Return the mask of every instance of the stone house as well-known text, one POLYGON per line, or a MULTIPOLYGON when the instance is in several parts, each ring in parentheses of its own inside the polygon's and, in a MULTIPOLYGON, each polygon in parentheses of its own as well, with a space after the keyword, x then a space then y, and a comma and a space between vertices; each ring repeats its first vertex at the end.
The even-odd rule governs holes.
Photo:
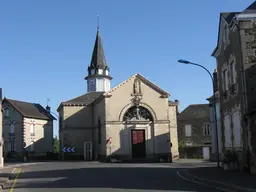
POLYGON ((82 158, 85 160, 105 160, 110 157, 122 160, 142 159, 147 160, 158 160, 161 158, 178 158, 177 124, 176 115, 177 102, 170 102, 169 99, 170 94, 162 89, 158 86, 141 75, 138 72, 112 89, 110 85, 112 78, 110 75, 108 66, 105 58, 100 35, 98 28, 90 66, 88 68, 88 75, 85 79, 87 80, 87 93, 70 100, 61 103, 57 110, 59 113, 60 124, 59 128, 60 148, 69 147, 75 147, 75 153, 66 153, 64 150, 61 155, 63 159, 78 158, 82 158))
POLYGON ((219 88, 221 125, 222 135, 222 151, 233 150, 239 155, 240 169, 246 169, 255 172, 256 162, 256 129, 255 121, 256 99, 255 84, 256 44, 256 25, 255 21, 256 17, 256 1, 242 12, 237 12, 221 13, 220 16, 218 42, 216 47, 212 54, 216 58, 217 64, 218 82, 219 88))
POLYGON ((2 102, 3 112, 3 127, 4 149, 4 153, 5 157, 11 154, 16 156, 22 155, 24 151, 29 151, 29 156, 34 157, 46 156, 48 152, 52 152, 53 146, 53 121, 56 120, 50 113, 50 107, 44 108, 39 104, 32 103, 4 98, 2 102))
POLYGON ((210 124, 210 112, 208 104, 193 104, 184 109, 181 113, 179 113, 177 117, 178 129, 179 154, 183 158, 200 158, 204 156, 209 159, 211 144, 211 134, 212 132, 210 124))

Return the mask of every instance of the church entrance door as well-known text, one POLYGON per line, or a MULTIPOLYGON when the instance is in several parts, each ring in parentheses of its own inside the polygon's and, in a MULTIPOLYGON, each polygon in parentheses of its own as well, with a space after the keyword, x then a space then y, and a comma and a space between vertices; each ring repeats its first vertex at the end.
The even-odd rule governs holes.
POLYGON ((132 130, 131 132, 132 152, 132 157, 135 158, 144 158, 146 156, 146 152, 145 137, 145 130, 132 130))

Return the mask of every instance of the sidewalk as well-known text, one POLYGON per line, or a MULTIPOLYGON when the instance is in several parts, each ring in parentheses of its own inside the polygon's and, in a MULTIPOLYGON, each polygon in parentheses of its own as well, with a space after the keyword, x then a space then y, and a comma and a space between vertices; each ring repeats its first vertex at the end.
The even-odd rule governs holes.
POLYGON ((224 169, 223 168, 211 167, 203 167, 199 168, 192 168, 187 171, 193 176, 195 176, 200 179, 218 182, 218 183, 222 183, 227 185, 238 186, 244 188, 248 188, 255 189, 256 191, 256 176, 254 175, 250 175, 246 173, 242 172, 230 172, 224 171, 224 169))

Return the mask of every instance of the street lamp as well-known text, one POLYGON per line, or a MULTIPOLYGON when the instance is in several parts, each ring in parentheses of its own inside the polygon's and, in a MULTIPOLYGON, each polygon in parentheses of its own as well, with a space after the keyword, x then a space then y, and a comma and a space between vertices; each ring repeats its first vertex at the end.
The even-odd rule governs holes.
POLYGON ((188 64, 194 65, 202 68, 209 74, 212 80, 213 90, 213 111, 214 123, 216 134, 216 142, 217 158, 217 167, 220 167, 219 149, 218 134, 217 119, 216 108, 216 104, 215 89, 215 85, 213 77, 209 70, 203 66, 199 64, 194 63, 189 61, 180 59, 181 60, 178 60, 179 63, 188 64))

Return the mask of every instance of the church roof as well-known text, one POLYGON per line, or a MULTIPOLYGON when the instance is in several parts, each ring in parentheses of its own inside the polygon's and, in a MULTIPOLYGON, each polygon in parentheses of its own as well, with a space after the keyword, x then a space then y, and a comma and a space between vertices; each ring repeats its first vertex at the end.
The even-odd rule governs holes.
POLYGON ((46 111, 46 109, 39 104, 35 103, 31 103, 22 101, 15 100, 4 98, 3 103, 6 102, 7 102, 11 105, 25 117, 40 119, 49 120, 56 120, 50 113, 46 111))
POLYGON ((162 95, 169 96, 171 95, 166 91, 164 90, 154 83, 150 81, 146 78, 140 74, 138 73, 135 74, 115 87, 108 91, 109 92, 104 93, 105 96, 110 95, 111 95, 111 93, 120 87, 128 81, 132 79, 137 77, 138 78, 143 82, 149 86, 156 91, 162 94, 162 95))
POLYGON ((95 101, 96 99, 102 95, 103 95, 104 92, 89 92, 87 93, 82 95, 67 101, 61 103, 57 110, 58 112, 60 108, 63 105, 80 105, 84 106, 85 105, 89 105, 95 101))
POLYGON ((95 43, 92 56, 91 61, 89 68, 102 69, 104 69, 108 67, 106 61, 104 53, 104 51, 101 38, 100 35, 99 29, 98 27, 97 31, 95 43))

